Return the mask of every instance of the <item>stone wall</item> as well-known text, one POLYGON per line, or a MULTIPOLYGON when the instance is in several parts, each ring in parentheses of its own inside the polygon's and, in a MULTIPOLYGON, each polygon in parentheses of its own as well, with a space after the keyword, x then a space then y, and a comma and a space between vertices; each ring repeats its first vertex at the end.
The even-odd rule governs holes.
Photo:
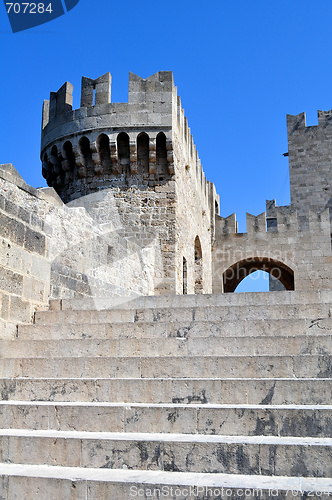
POLYGON ((332 148, 332 111, 318 111, 318 126, 312 126, 306 127, 306 119, 305 112, 296 116, 288 115, 287 120, 289 151, 290 183, 291 189, 291 203, 292 207, 298 209, 300 215, 304 214, 309 208, 313 211, 320 212, 327 207, 332 208, 332 191, 331 176, 332 168, 331 164, 332 148))
POLYGON ((90 213, 83 207, 67 207, 60 199, 52 188, 33 189, 24 182, 12 165, 1 165, 0 170, 0 229, 1 255, 0 294, 1 300, 0 333, 2 337, 15 335, 17 323, 32 322, 35 310, 48 308, 48 298, 54 298, 113 297, 114 304, 137 296, 153 294, 156 283, 155 271, 161 264, 161 254, 159 242, 149 234, 144 238, 131 239, 122 235, 121 217, 119 205, 108 203, 108 223, 103 222, 101 213, 90 213))
POLYGON ((268 272, 274 268, 277 278, 279 273, 283 272, 287 289, 304 290, 332 289, 332 267, 331 244, 329 213, 328 209, 321 213, 309 212, 306 218, 307 223, 303 225, 303 216, 299 216, 296 210, 292 210, 288 207, 275 207, 276 220, 267 232, 266 214, 264 213, 256 217, 247 213, 247 233, 237 233, 235 214, 227 218, 218 217, 216 223, 216 240, 213 251, 213 292, 218 293, 225 291, 225 279, 227 270, 232 269, 242 277, 241 272, 245 268, 251 272, 261 269, 268 272), (293 272, 294 283, 292 283, 290 277, 293 272), (234 267, 239 262, 239 268, 234 267))

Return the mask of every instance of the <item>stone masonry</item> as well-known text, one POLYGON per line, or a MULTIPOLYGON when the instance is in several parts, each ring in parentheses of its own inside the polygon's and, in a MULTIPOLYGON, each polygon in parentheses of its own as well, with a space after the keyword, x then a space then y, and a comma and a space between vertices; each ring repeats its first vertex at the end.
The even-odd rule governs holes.
POLYGON ((111 103, 111 75, 82 79, 81 108, 72 110, 73 86, 67 82, 43 104, 41 157, 43 173, 49 187, 36 189, 28 186, 10 163, 0 167, 0 500, 128 500, 135 498, 202 499, 329 499, 332 494, 332 341, 331 166, 332 132, 331 112, 319 112, 319 126, 305 127, 305 114, 288 117, 291 205, 283 207, 268 199, 265 214, 247 216, 247 233, 238 233, 236 215, 219 216, 220 201, 213 184, 206 181, 171 72, 159 72, 146 79, 130 74, 128 103, 111 103), (257 269, 269 272, 273 293, 233 294, 238 284, 257 269))

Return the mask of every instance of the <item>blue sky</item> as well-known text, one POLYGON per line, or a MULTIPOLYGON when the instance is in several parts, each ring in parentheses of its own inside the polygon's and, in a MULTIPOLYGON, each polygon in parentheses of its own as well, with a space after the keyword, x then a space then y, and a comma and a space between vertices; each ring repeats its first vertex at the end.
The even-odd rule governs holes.
POLYGON ((74 84, 74 106, 79 107, 81 75, 96 78, 110 70, 113 78, 112 97, 113 102, 127 102, 129 70, 145 78, 160 70, 172 70, 207 178, 215 183, 221 198, 221 213, 224 217, 236 211, 241 231, 245 231, 245 211, 255 214, 265 211, 265 200, 276 198, 279 205, 289 204, 288 160, 281 155, 287 151, 286 114, 307 113, 307 124, 317 124, 316 109, 332 109, 332 34, 331 30, 332 4, 330 0, 228 1, 190 2, 186 0, 161 2, 147 0, 119 2, 108 0, 80 0, 79 4, 67 14, 45 25, 15 34, 11 32, 4 5, 0 8, 0 38, 2 46, 1 69, 1 136, 0 163, 12 163, 27 182, 36 187, 45 185, 39 157, 41 110, 43 99, 49 98, 49 91, 55 91, 67 80, 74 84))

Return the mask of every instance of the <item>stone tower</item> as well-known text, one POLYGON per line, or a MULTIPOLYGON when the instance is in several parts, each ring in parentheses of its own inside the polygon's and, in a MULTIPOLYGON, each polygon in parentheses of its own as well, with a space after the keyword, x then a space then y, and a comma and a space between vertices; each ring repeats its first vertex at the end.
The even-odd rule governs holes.
POLYGON ((134 241, 142 248, 157 240, 160 253, 159 261, 155 263, 155 281, 149 293, 158 294, 171 292, 182 293, 207 293, 212 292, 211 249, 214 239, 214 219, 219 210, 219 200, 213 184, 206 180, 173 80, 172 72, 159 72, 144 80, 130 72, 128 103, 111 103, 111 75, 108 73, 95 80, 83 77, 80 109, 72 110, 73 86, 67 82, 56 93, 52 92, 49 101, 44 101, 41 150, 44 177, 68 206, 85 207, 98 223, 111 223, 117 220, 117 230, 122 237, 134 241))

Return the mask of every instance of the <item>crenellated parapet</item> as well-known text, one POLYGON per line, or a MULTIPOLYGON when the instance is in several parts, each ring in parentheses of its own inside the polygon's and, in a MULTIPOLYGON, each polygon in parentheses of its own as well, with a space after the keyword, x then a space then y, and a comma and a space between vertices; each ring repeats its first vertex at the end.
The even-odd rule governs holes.
POLYGON ((249 213, 246 214, 247 233, 238 233, 238 226, 235 213, 225 218, 221 217, 217 217, 216 222, 216 233, 219 237, 237 236, 238 238, 243 237, 258 237, 266 232, 268 237, 270 233, 277 233, 282 234, 286 233, 294 235, 298 233, 304 233, 308 232, 313 233, 321 232, 330 235, 330 212, 329 207, 319 213, 314 211, 308 210, 304 216, 290 206, 276 206, 275 200, 268 200, 266 203, 267 207, 267 211, 256 216, 249 213))
POLYGON ((295 116, 287 114, 288 146, 289 168, 290 172, 291 206, 299 211, 302 216, 309 209, 316 212, 321 212, 326 208, 332 206, 331 164, 332 152, 332 110, 324 111, 319 110, 318 113, 318 125, 307 126, 305 112, 295 116))
POLYGON ((42 127, 41 157, 43 164, 43 175, 50 186, 54 187, 65 202, 106 187, 129 187, 133 185, 146 188, 162 184, 172 179, 175 173, 173 150, 172 123, 173 107, 176 111, 177 96, 171 72, 159 72, 145 80, 130 72, 129 81, 129 96, 128 103, 111 103, 111 74, 107 73, 95 80, 82 77, 81 106, 78 110, 72 110, 73 96, 73 86, 67 82, 57 91, 50 94, 50 101, 44 101, 42 127))

